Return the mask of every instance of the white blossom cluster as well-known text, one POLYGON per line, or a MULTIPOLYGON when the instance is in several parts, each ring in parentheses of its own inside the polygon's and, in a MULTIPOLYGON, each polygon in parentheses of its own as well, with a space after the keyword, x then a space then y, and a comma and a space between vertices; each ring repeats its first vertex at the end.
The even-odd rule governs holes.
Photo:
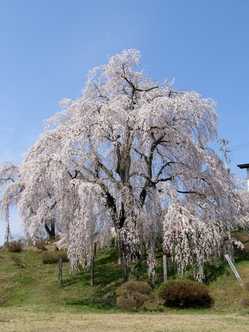
MULTIPOLYGON (((68 245, 68 255, 73 269, 77 269, 80 267, 86 267, 90 265, 95 243, 101 247, 107 244, 111 238, 111 224, 108 216, 103 209, 99 208, 99 204, 101 204, 102 198, 99 192, 99 189, 96 185, 83 183, 79 183, 78 194, 78 200, 79 208, 75 208, 75 214, 71 224, 69 224, 68 245)), ((103 201, 101 205, 104 205, 103 201)))
POLYGON ((178 273, 182 276, 188 268, 194 269, 194 275, 198 280, 202 280, 204 277, 203 273, 204 263, 215 257, 220 256, 223 244, 227 235, 221 231, 214 221, 205 222, 192 215, 186 208, 176 203, 170 206, 164 218, 164 249, 168 256, 172 257, 176 264, 178 273))
POLYGON ((23 187, 20 182, 20 175, 19 168, 15 165, 11 163, 5 163, 0 166, 0 188, 1 196, 0 200, 1 214, 2 219, 4 219, 6 223, 5 240, 6 244, 10 241, 11 237, 10 222, 10 207, 17 204, 18 199, 23 189, 23 187))

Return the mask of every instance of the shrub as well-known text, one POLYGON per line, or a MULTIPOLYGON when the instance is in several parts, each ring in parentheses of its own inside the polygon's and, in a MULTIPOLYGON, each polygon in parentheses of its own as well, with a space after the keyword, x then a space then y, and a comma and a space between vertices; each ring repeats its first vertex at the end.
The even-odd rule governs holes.
POLYGON ((248 308, 249 306, 249 298, 247 297, 245 297, 240 300, 240 305, 246 308, 248 308))
POLYGON ((56 264, 58 261, 58 256, 54 254, 56 253, 51 252, 47 252, 42 255, 42 260, 43 264, 56 264))
POLYGON ((164 310, 164 309, 159 300, 158 297, 153 294, 150 296, 149 300, 146 300, 142 307, 142 308, 144 311, 155 312, 163 312, 164 310))
POLYGON ((40 240, 36 242, 35 245, 36 248, 42 251, 47 251, 46 244, 47 243, 43 240, 40 240))
POLYGON ((163 304, 169 307, 186 308, 192 308, 209 307, 213 304, 213 300, 210 295, 207 287, 200 283, 194 281, 188 280, 172 280, 162 285, 159 290, 159 297, 163 300, 163 304))
POLYGON ((130 274, 131 278, 137 280, 141 280, 145 277, 146 279, 147 275, 147 265, 145 261, 139 260, 138 262, 131 264, 130 274))
POLYGON ((23 250, 23 246, 21 242, 19 241, 13 241, 9 243, 8 246, 8 251, 11 252, 19 253, 20 252, 23 250))
POLYGON ((68 258, 66 252, 62 251, 59 251, 55 252, 45 252, 42 257, 42 260, 43 264, 54 264, 58 263, 60 257, 61 257, 63 262, 68 262, 68 258))
POLYGON ((5 305, 7 301, 7 298, 2 296, 0 296, 0 306, 3 305, 5 305))
POLYGON ((117 298, 117 304, 121 309, 128 310, 136 310, 140 308, 150 297, 151 290, 152 290, 149 284, 145 282, 141 281, 128 281, 119 287, 116 292, 117 298))
POLYGON ((217 278, 225 273, 227 265, 225 261, 217 258, 210 262, 205 263, 204 266, 204 283, 208 284, 211 282, 215 281, 217 278))

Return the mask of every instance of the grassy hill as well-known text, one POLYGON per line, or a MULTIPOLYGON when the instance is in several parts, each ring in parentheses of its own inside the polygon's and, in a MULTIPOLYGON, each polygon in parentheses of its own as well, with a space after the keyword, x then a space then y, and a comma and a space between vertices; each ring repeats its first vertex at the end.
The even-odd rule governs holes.
MULTIPOLYGON (((117 258, 114 251, 109 250, 98 254, 96 262, 96 287, 90 287, 90 275, 86 272, 71 273, 69 263, 63 263, 63 284, 61 287, 58 282, 58 268, 57 264, 43 264, 43 258, 44 252, 31 248, 18 253, 12 253, 5 250, 0 250, 0 300, 1 306, 35 306, 45 308, 55 307, 59 310, 66 307, 70 309, 78 308, 81 310, 116 310, 113 301, 115 288, 122 283, 121 272, 120 267, 117 263, 117 258)), ((227 312, 242 311, 240 302, 244 295, 243 291, 228 268, 226 272, 214 282, 209 285, 211 293, 215 300, 215 306, 210 310, 217 311, 227 312)), ((249 280, 249 261, 243 261, 236 265, 244 281, 249 280)))
MULTIPOLYGON (((89 331, 155 331, 159 332, 166 331, 237 331, 249 331, 249 307, 241 306, 241 299, 248 296, 234 278, 229 269, 214 282, 209 285, 210 291, 215 300, 214 308, 202 310, 180 310, 166 309, 162 312, 131 314, 125 314, 115 307, 114 300, 115 288, 122 283, 121 272, 114 252, 106 251, 99 254, 96 263, 96 287, 90 287, 90 273, 82 272, 71 274, 68 262, 64 263, 63 274, 63 286, 58 285, 58 264, 43 264, 41 251, 31 248, 18 253, 12 253, 5 250, 0 250, 0 331, 68 331, 67 322, 71 322, 74 331, 82 331, 82 327, 90 326, 89 331), (105 313, 109 313, 107 320, 105 313)), ((249 280, 249 261, 243 261, 236 265, 244 281, 249 280)))
POLYGON ((48 254, 32 248, 18 253, 12 253, 5 250, 0 250, 0 298, 1 306, 31 306, 41 307, 44 309, 52 307, 59 310, 63 307, 74 308, 79 307, 90 310, 91 308, 98 309, 103 309, 106 307, 112 307, 112 302, 108 299, 117 286, 122 282, 120 267, 115 262, 115 258, 113 252, 107 251, 99 255, 96 264, 96 287, 90 287, 90 275, 86 272, 71 273, 69 263, 63 263, 63 285, 60 286, 58 280, 58 264, 43 264, 43 255, 48 254))

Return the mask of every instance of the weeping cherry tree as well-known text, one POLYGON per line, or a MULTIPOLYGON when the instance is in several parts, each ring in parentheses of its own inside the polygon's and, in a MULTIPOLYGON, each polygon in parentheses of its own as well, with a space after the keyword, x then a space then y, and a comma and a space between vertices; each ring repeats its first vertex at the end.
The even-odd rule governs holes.
POLYGON ((22 175, 25 186, 19 206, 26 226, 32 236, 39 234, 41 225, 49 218, 54 218, 60 230, 61 238, 60 243, 67 246, 72 266, 85 265, 91 255, 94 238, 105 246, 110 240, 111 229, 114 230, 124 275, 127 279, 129 263, 145 257, 149 266, 149 275, 153 277, 155 273, 155 251, 159 247, 174 259, 180 274, 190 266, 196 266, 196 279, 203 278, 203 264, 213 256, 221 253, 224 242, 232 229, 236 227, 241 208, 241 202, 235 190, 233 180, 220 158, 210 146, 217 140, 217 115, 215 111, 215 103, 194 91, 178 91, 167 81, 161 84, 152 80, 145 75, 140 67, 140 54, 137 50, 129 49, 111 57, 107 64, 95 68, 90 72, 81 96, 75 100, 65 99, 61 102, 62 111, 51 117, 47 122, 47 127, 42 135, 29 152, 21 168, 22 175))

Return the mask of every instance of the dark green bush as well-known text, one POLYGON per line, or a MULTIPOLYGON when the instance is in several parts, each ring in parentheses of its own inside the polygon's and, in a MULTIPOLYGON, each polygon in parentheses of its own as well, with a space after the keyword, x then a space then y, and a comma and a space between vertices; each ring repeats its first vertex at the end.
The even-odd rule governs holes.
POLYGON ((144 303, 149 300, 151 291, 152 290, 149 284, 145 282, 141 281, 128 281, 120 286, 117 290, 116 292, 117 298, 117 304, 121 309, 128 310, 136 310, 143 306, 144 303))
POLYGON ((42 255, 42 260, 43 264, 56 264, 58 261, 58 256, 51 252, 47 252, 42 255))
POLYGON ((198 308, 209 307, 213 304, 213 300, 210 295, 207 287, 200 283, 194 281, 188 280, 173 280, 161 285, 159 291, 159 295, 162 300, 164 305, 169 307, 184 308, 198 308))
POLYGON ((147 265, 146 261, 140 260, 139 261, 130 265, 130 274, 129 274, 132 279, 138 280, 142 280, 147 277, 147 265))
POLYGON ((61 257, 63 262, 68 262, 68 258, 66 252, 63 251, 49 252, 50 251, 46 252, 42 255, 42 260, 43 264, 54 264, 58 263, 60 257, 61 257))
POLYGON ((22 252, 23 248, 23 246, 21 242, 19 241, 13 241, 9 243, 7 247, 9 252, 19 253, 22 252))
POLYGON ((220 276, 224 274, 226 270, 227 264, 224 260, 220 259, 216 259, 211 262, 206 263, 204 266, 204 274, 205 276, 203 281, 205 282, 203 283, 209 284, 209 283, 214 281, 220 276))

